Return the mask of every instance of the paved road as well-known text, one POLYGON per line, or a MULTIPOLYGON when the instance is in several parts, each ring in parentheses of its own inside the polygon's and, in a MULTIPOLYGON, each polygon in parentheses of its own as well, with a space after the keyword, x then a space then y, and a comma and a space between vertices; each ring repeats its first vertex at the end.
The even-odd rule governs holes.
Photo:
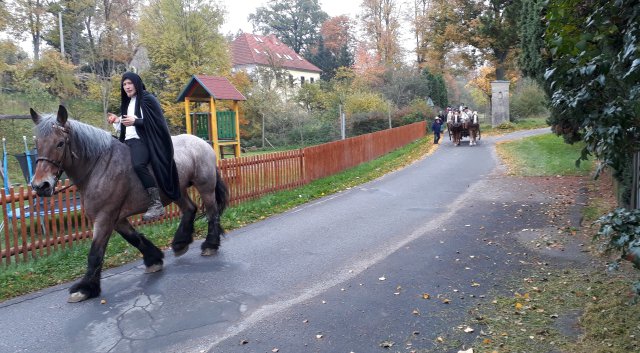
MULTIPOLYGON (((495 138, 485 138, 476 146, 470 147, 467 142, 456 148, 447 140, 432 155, 405 168, 374 181, 322 199, 229 233, 218 255, 210 258, 199 257, 199 243, 180 259, 167 254, 164 271, 154 274, 144 274, 141 262, 106 271, 102 283, 104 305, 97 299, 75 304, 66 303, 70 283, 0 303, 0 352, 273 352, 366 352, 389 351, 383 345, 392 345, 392 352, 411 347, 431 350, 437 337, 442 337, 441 347, 455 351, 468 342, 453 335, 454 325, 477 300, 483 300, 492 283, 507 275, 504 264, 508 259, 497 260, 491 247, 479 247, 477 233, 468 239, 465 230, 482 228, 485 236, 497 236, 509 231, 498 220, 505 208, 486 196, 501 194, 500 190, 489 190, 486 182, 496 175, 495 138), (486 227, 467 224, 470 219, 486 221, 486 227), (431 300, 422 299, 422 293, 431 293, 431 300)), ((513 135, 517 137, 548 132, 542 129, 513 135)), ((508 270, 517 270, 517 260, 508 270)))

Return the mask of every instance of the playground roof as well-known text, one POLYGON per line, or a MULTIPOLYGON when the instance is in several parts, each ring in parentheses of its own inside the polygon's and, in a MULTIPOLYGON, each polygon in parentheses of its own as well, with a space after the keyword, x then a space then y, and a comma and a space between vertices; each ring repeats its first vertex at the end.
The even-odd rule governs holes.
POLYGON ((235 87, 235 86, 224 77, 200 75, 193 75, 191 79, 180 94, 177 100, 179 102, 184 101, 186 97, 193 98, 207 98, 212 97, 217 100, 224 100, 245 101, 246 99, 235 87))
POLYGON ((322 70, 306 60, 287 45, 279 41, 273 34, 266 36, 257 35, 255 34, 244 33, 240 35, 231 43, 232 63, 234 67, 242 65, 255 65, 270 66, 276 63, 282 67, 289 70, 297 70, 320 73, 322 70))

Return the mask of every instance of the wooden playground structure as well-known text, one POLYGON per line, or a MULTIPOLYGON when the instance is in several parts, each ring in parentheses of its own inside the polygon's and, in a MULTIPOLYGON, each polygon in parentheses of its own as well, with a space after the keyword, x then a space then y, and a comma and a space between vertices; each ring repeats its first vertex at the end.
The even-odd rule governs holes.
POLYGON ((185 107, 186 125, 187 133, 196 135, 211 143, 214 149, 220 158, 224 158, 224 147, 232 147, 234 156, 240 157, 239 101, 246 101, 245 97, 224 77, 200 75, 193 75, 178 97, 177 102, 184 102, 185 107), (232 109, 225 111, 217 111, 220 101, 232 101, 232 109), (202 109, 202 104, 207 105, 207 109, 202 109))

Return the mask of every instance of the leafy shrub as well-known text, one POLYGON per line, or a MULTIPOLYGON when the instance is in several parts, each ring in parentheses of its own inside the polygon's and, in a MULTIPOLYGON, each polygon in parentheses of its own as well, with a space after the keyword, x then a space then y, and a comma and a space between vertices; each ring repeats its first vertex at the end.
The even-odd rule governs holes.
POLYGON ((515 128, 515 125, 511 122, 504 122, 500 124, 496 127, 496 128, 500 130, 510 130, 515 128))
MULTIPOLYGON (((605 245, 605 251, 610 252, 615 251, 620 252, 620 257, 610 267, 614 269, 618 267, 618 263, 622 260, 630 261, 636 269, 640 269, 640 209, 627 210, 626 208, 618 208, 610 213, 599 218, 596 222, 600 224, 600 228, 594 238, 597 239, 605 238, 609 241, 605 245)), ((635 301, 640 295, 640 281, 637 281, 634 285, 636 296, 635 301)))
POLYGON ((549 104, 547 96, 541 87, 534 81, 530 79, 524 79, 517 84, 510 102, 510 115, 512 121, 548 114, 548 108, 549 104))
POLYGON ((379 112, 371 112, 367 113, 358 113, 354 114, 351 118, 351 122, 349 132, 349 136, 356 136, 364 134, 383 130, 389 127, 388 119, 385 113, 379 112))

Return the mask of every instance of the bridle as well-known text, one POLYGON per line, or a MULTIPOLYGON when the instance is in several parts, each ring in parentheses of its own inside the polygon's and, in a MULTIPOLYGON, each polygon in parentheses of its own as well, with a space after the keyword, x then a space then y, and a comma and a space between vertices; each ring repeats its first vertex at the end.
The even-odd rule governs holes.
MULTIPOLYGON (((57 162, 49 158, 40 156, 36 160, 36 162, 41 161, 45 161, 50 163, 54 165, 58 169, 53 184, 54 190, 64 170, 62 165, 66 157, 67 151, 70 149, 69 144, 69 133, 70 133, 68 129, 64 127, 54 123, 52 127, 59 130, 64 133, 65 141, 64 140, 65 146, 61 157, 57 162)), ((54 195, 68 188, 73 185, 73 184, 54 192, 54 195)))
MULTIPOLYGON (((57 129, 63 132, 65 137, 64 141, 65 145, 61 158, 57 161, 51 159, 46 157, 37 157, 36 162, 42 160, 48 162, 54 165, 58 170, 55 176, 55 180, 53 185, 54 189, 53 195, 57 194, 73 186, 82 182, 86 177, 90 176, 100 160, 102 159, 102 155, 94 161, 93 164, 84 177, 80 178, 80 181, 73 183, 58 190, 55 190, 55 186, 58 182, 64 170, 62 165, 66 157, 67 151, 69 149, 72 159, 79 157, 72 151, 71 151, 69 134, 71 134, 69 130, 63 126, 53 123, 53 128, 57 129)), ((110 152, 107 164, 111 164, 110 163, 112 156, 110 152)))

